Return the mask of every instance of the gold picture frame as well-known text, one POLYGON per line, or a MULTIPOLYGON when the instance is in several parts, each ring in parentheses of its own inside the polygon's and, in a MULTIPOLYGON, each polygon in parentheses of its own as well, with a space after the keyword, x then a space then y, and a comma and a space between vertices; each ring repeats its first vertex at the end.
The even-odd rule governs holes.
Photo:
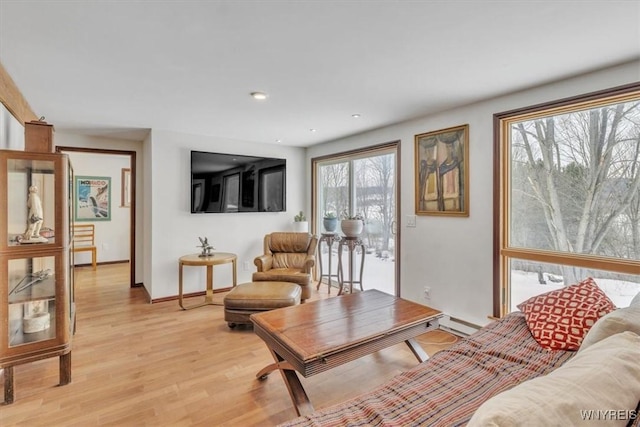
POLYGON ((469 214, 469 125, 465 124, 436 131, 415 135, 415 210, 417 215, 462 216, 467 218, 469 214))

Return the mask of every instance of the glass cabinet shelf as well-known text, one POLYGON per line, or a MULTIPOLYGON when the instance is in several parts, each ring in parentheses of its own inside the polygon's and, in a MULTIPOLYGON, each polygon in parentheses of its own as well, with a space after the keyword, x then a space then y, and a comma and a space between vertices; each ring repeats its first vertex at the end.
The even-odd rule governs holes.
POLYGON ((55 243, 55 230, 54 225, 56 220, 55 213, 55 161, 23 159, 9 159, 6 161, 8 190, 7 201, 7 237, 9 246, 37 245, 55 243))
POLYGON ((12 283, 9 284, 9 292, 8 303, 11 304, 26 302, 36 300, 44 300, 55 299, 55 280, 50 269, 45 271, 39 271, 32 274, 27 274, 16 284, 12 288, 12 283))
POLYGON ((7 295, 8 309, 8 337, 9 347, 46 340, 54 339, 56 335, 55 324, 56 313, 55 309, 57 292, 56 285, 56 254, 47 256, 19 258, 12 258, 7 261, 8 283, 7 295))
POLYGON ((9 327, 9 347, 13 347, 26 344, 55 339, 56 335, 56 309, 55 300, 40 300, 14 305, 9 310, 23 313, 20 318, 10 318, 9 327), (16 307, 18 310, 11 310, 16 307))

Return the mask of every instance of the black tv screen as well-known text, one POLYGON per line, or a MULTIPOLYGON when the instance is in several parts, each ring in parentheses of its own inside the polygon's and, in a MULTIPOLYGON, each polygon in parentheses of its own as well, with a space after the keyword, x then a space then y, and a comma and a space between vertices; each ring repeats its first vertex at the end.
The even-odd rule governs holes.
POLYGON ((286 159, 272 158, 197 151, 191 151, 191 213, 250 212, 281 212, 286 210, 286 159))

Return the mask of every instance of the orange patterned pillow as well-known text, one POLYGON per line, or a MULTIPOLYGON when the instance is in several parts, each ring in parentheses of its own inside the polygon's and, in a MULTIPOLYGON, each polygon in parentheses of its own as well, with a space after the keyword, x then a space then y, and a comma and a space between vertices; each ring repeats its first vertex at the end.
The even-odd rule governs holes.
POLYGON ((592 278, 588 278, 580 283, 532 297, 517 306, 524 314, 529 328, 533 336, 542 347, 554 350, 578 350, 584 337, 588 331, 599 318, 614 310, 615 306, 602 290, 598 287, 592 278))

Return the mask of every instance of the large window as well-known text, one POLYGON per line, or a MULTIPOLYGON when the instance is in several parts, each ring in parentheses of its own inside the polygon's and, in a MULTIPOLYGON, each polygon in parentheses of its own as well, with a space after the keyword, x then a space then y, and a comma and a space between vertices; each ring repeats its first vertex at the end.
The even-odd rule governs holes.
POLYGON ((640 289, 640 85, 637 84, 600 93, 495 115, 496 147, 496 245, 494 315, 500 316, 516 309, 516 305, 531 296, 574 283, 591 276, 618 306, 626 306, 640 289))

